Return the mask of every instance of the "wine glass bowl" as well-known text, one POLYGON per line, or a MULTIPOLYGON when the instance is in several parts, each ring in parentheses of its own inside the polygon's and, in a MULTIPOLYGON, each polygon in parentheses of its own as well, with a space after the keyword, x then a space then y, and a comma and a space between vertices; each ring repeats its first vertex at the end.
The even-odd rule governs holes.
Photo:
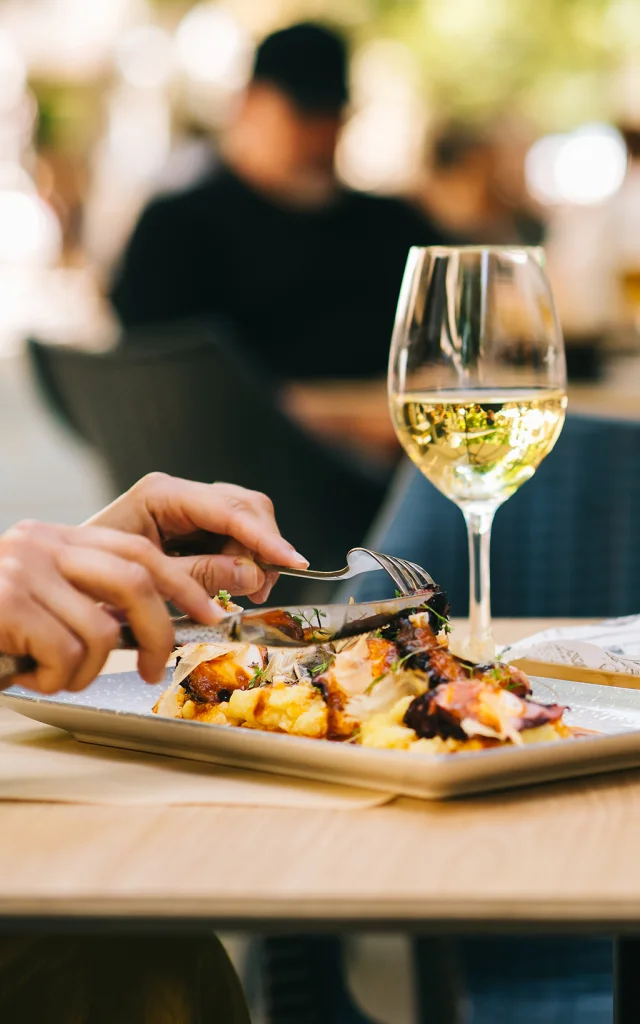
POLYGON ((530 477, 554 445, 564 422, 566 375, 563 340, 544 266, 544 252, 538 248, 496 247, 431 248, 410 250, 399 300, 389 363, 389 400, 394 426, 405 451, 429 480, 461 509, 467 522, 470 554, 470 634, 464 652, 478 660, 494 654, 490 620, 489 573, 489 538, 494 511, 530 477))

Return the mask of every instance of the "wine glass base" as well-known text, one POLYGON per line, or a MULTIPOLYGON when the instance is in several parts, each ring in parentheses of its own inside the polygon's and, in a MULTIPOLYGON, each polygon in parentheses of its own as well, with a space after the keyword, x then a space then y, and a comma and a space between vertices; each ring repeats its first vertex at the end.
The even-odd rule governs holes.
POLYGON ((480 635, 470 634, 452 641, 451 649, 454 654, 472 663, 483 664, 493 661, 496 657, 496 644, 491 630, 480 635))

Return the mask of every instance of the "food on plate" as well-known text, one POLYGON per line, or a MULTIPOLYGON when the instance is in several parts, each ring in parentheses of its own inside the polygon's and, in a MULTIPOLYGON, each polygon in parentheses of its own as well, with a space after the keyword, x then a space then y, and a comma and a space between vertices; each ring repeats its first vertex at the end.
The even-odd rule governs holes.
MULTIPOLYGON (((379 631, 336 643, 318 643, 311 647, 273 650, 250 644, 191 644, 178 651, 174 680, 153 709, 160 716, 343 742, 381 749, 400 749, 415 753, 451 753, 571 738, 572 732, 563 720, 564 706, 533 701, 529 681, 521 670, 502 662, 475 665, 451 653, 448 643, 448 605, 442 592, 430 593, 426 601, 400 616, 379 631)), ((229 611, 239 610, 225 595, 224 608, 229 611)), ((297 622, 310 621, 310 616, 302 612, 297 622)))

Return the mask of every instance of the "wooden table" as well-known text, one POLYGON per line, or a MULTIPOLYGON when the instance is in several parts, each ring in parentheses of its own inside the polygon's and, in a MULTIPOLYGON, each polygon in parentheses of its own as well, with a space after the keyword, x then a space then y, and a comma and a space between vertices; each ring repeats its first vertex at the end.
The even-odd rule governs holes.
MULTIPOLYGON (((354 812, 337 811, 196 807, 110 807, 0 803, 0 927, 39 928, 108 923, 126 927, 277 929, 355 928, 461 932, 519 930, 640 934, 640 771, 625 772, 440 803, 403 799, 378 808, 354 812)), ((497 641, 510 642, 550 623, 523 620, 497 622, 497 641)), ((120 653, 117 668, 130 668, 132 656, 120 653)))

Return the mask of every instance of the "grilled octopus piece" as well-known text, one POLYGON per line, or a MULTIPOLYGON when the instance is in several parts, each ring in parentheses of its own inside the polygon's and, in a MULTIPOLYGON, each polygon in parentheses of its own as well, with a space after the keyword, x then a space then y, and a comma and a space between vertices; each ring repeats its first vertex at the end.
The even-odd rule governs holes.
MULTIPOLYGON (((255 676, 256 666, 252 665, 244 666, 235 660, 232 651, 230 654, 198 664, 182 682, 182 686, 189 697, 196 703, 213 704, 228 702, 235 689, 247 689, 255 676)), ((266 664, 266 648, 261 648, 262 664, 266 664)))
POLYGON ((497 663, 482 665, 473 665, 455 656, 447 649, 441 646, 430 625, 415 625, 408 617, 399 620, 397 636, 395 640, 399 656, 406 668, 418 669, 428 677, 430 688, 455 680, 484 679, 509 690, 519 696, 523 696, 531 692, 530 684, 525 674, 518 669, 507 664, 497 663))
POLYGON ((402 616, 397 617, 394 622, 382 629, 382 637, 395 643, 398 631, 402 624, 409 622, 408 617, 415 612, 424 612, 428 614, 429 625, 434 635, 438 634, 447 626, 450 609, 450 604, 445 592, 438 589, 422 604, 414 609, 407 609, 402 616))
POLYGON ((497 707, 495 699, 496 687, 480 679, 465 679, 440 685, 413 700, 404 715, 404 723, 423 739, 436 737, 462 739, 469 738, 460 724, 465 720, 474 720, 499 732, 503 721, 515 730, 520 731, 558 721, 566 709, 558 704, 545 705, 511 694, 503 694, 503 701, 508 699, 508 705, 497 707))

